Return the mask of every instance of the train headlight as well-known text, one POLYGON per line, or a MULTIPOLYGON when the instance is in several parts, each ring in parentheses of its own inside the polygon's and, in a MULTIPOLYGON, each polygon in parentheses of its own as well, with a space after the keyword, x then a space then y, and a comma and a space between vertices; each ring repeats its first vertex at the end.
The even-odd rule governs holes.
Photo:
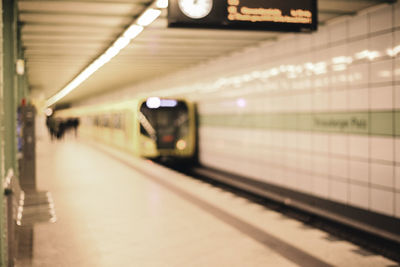
POLYGON ((161 105, 161 99, 157 97, 151 97, 147 99, 146 102, 147 107, 151 109, 156 109, 160 107, 161 105))
POLYGON ((53 114, 53 110, 51 108, 47 108, 45 111, 45 115, 48 117, 49 117, 53 114))
POLYGON ((177 141, 176 146, 179 150, 184 150, 186 148, 187 144, 185 140, 180 139, 180 140, 177 141))

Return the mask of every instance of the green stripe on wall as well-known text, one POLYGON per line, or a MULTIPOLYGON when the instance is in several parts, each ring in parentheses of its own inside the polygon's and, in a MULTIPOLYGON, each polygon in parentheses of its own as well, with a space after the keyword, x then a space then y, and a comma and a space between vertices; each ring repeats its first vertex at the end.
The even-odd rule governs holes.
POLYGON ((200 116, 200 125, 224 127, 244 128, 267 129, 283 130, 306 131, 334 133, 339 133, 380 136, 400 136, 400 111, 395 111, 351 112, 334 112, 312 113, 277 113, 255 114, 218 114, 204 115, 200 116))
POLYGON ((393 122, 394 113, 392 112, 378 112, 376 113, 371 113, 371 127, 370 131, 372 135, 394 135, 393 122))
POLYGON ((396 136, 400 136, 400 111, 396 111, 395 114, 395 134, 396 136))

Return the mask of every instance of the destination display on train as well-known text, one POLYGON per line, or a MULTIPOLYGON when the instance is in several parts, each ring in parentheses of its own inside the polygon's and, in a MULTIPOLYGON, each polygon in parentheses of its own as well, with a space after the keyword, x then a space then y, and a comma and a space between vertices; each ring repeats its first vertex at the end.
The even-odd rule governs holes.
POLYGON ((312 31, 317 29, 317 0, 218 0, 170 0, 168 10, 168 27, 185 27, 235 29, 277 31, 312 31))

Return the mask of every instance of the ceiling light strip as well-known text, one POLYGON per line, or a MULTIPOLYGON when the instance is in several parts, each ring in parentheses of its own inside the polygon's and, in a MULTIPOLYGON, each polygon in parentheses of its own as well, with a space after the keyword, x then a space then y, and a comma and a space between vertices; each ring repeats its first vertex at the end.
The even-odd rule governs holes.
POLYGON ((87 67, 67 85, 57 93, 46 101, 46 107, 50 107, 74 90, 94 73, 113 58, 144 30, 144 27, 148 26, 156 19, 161 15, 161 9, 168 8, 168 0, 157 0, 152 3, 121 35, 114 42, 108 49, 87 67))

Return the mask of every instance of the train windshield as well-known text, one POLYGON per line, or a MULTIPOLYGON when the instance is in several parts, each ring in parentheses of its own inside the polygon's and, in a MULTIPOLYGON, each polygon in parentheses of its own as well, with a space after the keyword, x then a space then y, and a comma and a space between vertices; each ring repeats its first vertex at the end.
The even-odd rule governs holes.
POLYGON ((185 102, 181 101, 175 101, 173 105, 167 105, 149 108, 146 102, 141 105, 139 117, 141 132, 141 134, 148 136, 155 140, 159 149, 174 149, 178 141, 188 134, 189 125, 188 118, 188 108, 185 102))

